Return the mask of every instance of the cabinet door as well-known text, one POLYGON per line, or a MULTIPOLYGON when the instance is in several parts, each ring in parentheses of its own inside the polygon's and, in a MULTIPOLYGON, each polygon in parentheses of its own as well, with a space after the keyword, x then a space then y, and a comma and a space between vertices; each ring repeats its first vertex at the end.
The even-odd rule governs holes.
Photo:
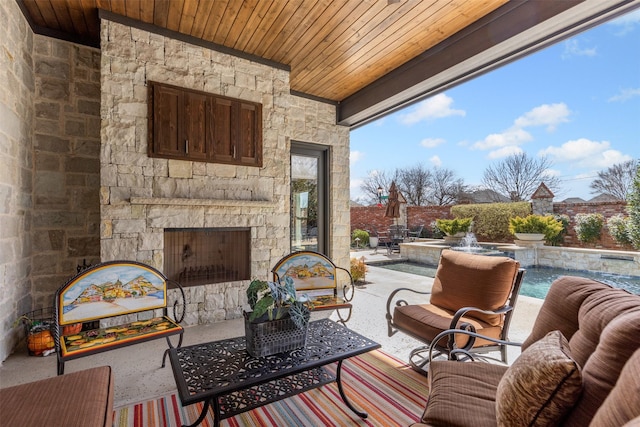
POLYGON ((204 94, 189 92, 184 92, 184 113, 182 121, 184 130, 183 140, 184 140, 186 158, 196 160, 206 160, 208 155, 207 136, 210 131, 210 126, 207 122, 210 115, 210 111, 208 112, 209 97, 204 94))
POLYGON ((262 166, 262 146, 261 123, 262 120, 261 109, 259 105, 240 102, 239 109, 238 131, 237 160, 242 164, 254 166, 262 166))
POLYGON ((179 119, 182 115, 182 91, 169 87, 154 84, 153 89, 153 146, 152 150, 156 154, 164 156, 184 156, 185 153, 183 141, 179 126, 179 119))
POLYGON ((235 163, 236 154, 237 118, 238 103, 229 99, 213 97, 213 151, 212 160, 224 163, 235 163))

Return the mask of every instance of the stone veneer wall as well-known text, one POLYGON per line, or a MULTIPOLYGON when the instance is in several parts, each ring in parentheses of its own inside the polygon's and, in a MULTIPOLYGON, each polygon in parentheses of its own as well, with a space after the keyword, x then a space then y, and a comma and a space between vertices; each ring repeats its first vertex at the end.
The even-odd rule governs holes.
POLYGON ((100 252, 99 227, 100 216, 99 193, 100 160, 100 50, 35 34, 33 59, 36 91, 34 99, 35 113, 33 125, 34 160, 35 164, 33 196, 33 258, 32 267, 33 295, 36 307, 52 307, 55 291, 76 273, 78 264, 99 262, 100 252))
MULTIPOLYGON (((331 248, 329 254, 337 264, 349 268, 349 130, 335 124, 335 106, 290 95, 289 72, 103 19, 101 32, 102 66, 101 230, 101 254, 103 261, 115 259, 135 259, 163 269, 163 228, 184 227, 251 227, 251 276, 266 279, 274 263, 289 251, 290 144, 292 140, 330 145, 330 184, 331 248), (147 80, 163 82, 183 87, 263 103, 263 137, 264 163, 262 168, 151 158, 147 157, 147 80)), ((208 323, 240 316, 248 280, 187 288, 187 324, 208 323)))
POLYGON ((32 179, 33 165, 32 141, 33 99, 34 87, 32 54, 33 44, 33 35, 15 1, 1 1, 0 6, 0 88, 0 361, 4 361, 18 341, 17 328, 13 328, 13 323, 18 316, 32 309, 31 284, 31 244, 30 240, 32 205, 32 179))

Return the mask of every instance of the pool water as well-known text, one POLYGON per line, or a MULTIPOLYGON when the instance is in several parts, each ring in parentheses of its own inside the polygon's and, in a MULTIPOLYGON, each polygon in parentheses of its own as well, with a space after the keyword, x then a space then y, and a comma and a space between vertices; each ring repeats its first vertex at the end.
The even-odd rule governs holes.
MULTIPOLYGON (((526 269, 520 294, 541 299, 545 298, 551 284, 557 278, 564 275, 571 275, 589 278, 609 284, 614 287, 625 289, 632 293, 640 295, 640 277, 634 276, 626 276, 613 274, 545 267, 530 267, 526 269)), ((401 262, 403 263, 384 264, 375 266, 392 270, 420 275, 434 278, 437 267, 417 263, 401 262)))

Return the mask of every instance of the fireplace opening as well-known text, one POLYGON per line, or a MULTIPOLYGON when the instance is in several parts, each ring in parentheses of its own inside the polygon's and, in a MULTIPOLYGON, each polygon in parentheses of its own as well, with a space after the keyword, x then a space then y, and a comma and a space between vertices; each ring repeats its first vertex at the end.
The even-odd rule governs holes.
POLYGON ((182 228, 178 229, 164 229, 164 273, 170 279, 176 280, 183 286, 192 286, 233 281, 245 280, 250 278, 250 228, 182 228))

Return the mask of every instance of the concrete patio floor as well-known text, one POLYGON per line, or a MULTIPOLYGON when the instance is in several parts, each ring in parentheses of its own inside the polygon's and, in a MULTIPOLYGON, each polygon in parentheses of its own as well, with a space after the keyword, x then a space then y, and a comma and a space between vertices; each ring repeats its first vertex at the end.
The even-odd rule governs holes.
MULTIPOLYGON (((157 397, 177 391, 169 362, 165 368, 160 367, 166 343, 163 339, 140 344, 70 361, 65 364, 65 372, 69 373, 101 365, 112 365, 115 377, 115 407, 130 403, 157 397)), ((388 338, 385 315, 387 298, 391 291, 399 287, 422 289, 431 287, 433 279, 406 273, 393 271, 374 266, 368 266, 365 283, 357 286, 352 317, 347 324, 351 329, 380 343, 384 351, 406 361, 411 350, 420 343, 400 333, 388 338)), ((29 357, 26 348, 22 346, 3 362, 0 368, 0 388, 56 376, 56 355, 44 357, 29 357)), ((234 319, 215 324, 186 327, 183 345, 187 345, 244 335, 244 319, 234 319)), ((527 337, 543 300, 520 296, 511 327, 510 336, 512 341, 521 342, 527 337)), ((352 252, 352 257, 364 257, 367 262, 398 260, 399 254, 387 255, 386 251, 379 251, 376 255, 372 249, 352 252)), ((317 318, 329 316, 336 321, 337 317, 334 312, 318 312, 313 315, 317 318)), ((509 351, 509 362, 513 361, 520 352, 516 346, 509 351)))

